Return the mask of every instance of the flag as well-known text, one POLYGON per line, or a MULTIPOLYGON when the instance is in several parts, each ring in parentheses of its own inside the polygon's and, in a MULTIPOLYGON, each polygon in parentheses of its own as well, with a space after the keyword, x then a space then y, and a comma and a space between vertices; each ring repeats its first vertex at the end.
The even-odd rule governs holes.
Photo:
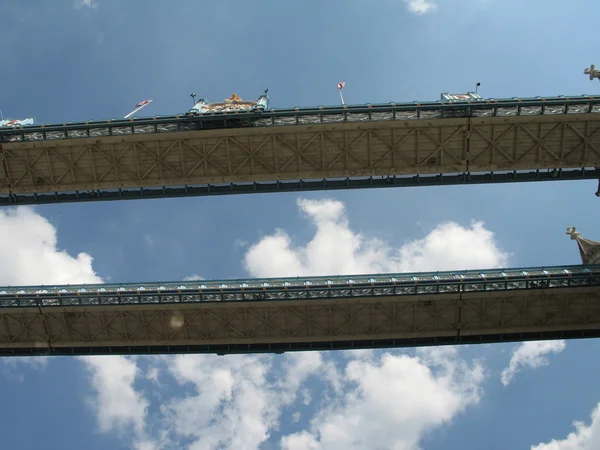
POLYGON ((342 90, 344 87, 346 83, 342 81, 343 82, 338 82, 337 87, 337 88, 339 91, 341 101, 344 106, 344 100, 342 93, 342 90))
POLYGON ((144 100, 136 104, 135 109, 124 117, 124 118, 128 118, 146 106, 151 102, 154 100, 144 100))

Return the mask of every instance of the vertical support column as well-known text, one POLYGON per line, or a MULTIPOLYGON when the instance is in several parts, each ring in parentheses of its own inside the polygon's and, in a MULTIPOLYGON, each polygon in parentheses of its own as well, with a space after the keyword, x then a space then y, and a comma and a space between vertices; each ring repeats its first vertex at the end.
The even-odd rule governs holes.
POLYGON ((0 141, 0 156, 2 164, 3 172, 5 176, 6 180, 6 186, 8 189, 9 196, 12 202, 13 195, 12 197, 12 187, 9 174, 8 167, 6 161, 5 153, 4 152, 3 145, 0 141))
POLYGON ((467 124, 465 150, 466 167, 465 170, 468 173, 470 170, 470 153, 471 145, 472 125, 472 121, 470 116, 468 116, 467 119, 467 124))

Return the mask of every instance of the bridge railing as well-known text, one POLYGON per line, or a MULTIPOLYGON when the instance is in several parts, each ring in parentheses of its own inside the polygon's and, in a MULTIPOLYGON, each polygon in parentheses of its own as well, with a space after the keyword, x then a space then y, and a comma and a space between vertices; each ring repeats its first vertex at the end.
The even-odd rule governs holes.
POLYGON ((489 99, 479 101, 447 103, 439 102, 424 102, 379 104, 276 109, 261 112, 241 113, 211 113, 198 116, 187 116, 183 114, 171 116, 134 119, 117 119, 56 124, 50 124, 0 129, 0 142, 34 141, 160 133, 222 128, 236 128, 242 126, 286 126, 331 123, 375 122, 397 120, 416 120, 442 118, 513 116, 600 113, 600 98, 589 96, 570 97, 489 99))
POLYGON ((316 277, 304 279, 280 278, 274 279, 235 280, 167 283, 146 283, 138 284, 10 287, 0 288, 0 307, 104 306, 115 305, 192 303, 207 302, 277 301, 390 296, 406 296, 463 293, 566 288, 589 286, 600 286, 600 265, 515 269, 502 269, 478 271, 377 275, 359 275, 355 277, 316 277))

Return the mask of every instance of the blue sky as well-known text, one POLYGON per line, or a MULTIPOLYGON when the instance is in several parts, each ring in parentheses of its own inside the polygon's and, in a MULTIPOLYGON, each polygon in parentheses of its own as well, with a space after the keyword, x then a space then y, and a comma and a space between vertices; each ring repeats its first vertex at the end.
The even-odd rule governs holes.
MULTIPOLYGON (((9 1, 2 2, 0 108, 6 118, 36 117, 39 123, 122 117, 141 99, 155 99, 143 113, 158 116, 186 111, 191 105, 190 93, 216 101, 234 93, 254 100, 268 87, 273 107, 338 104, 337 81, 346 81, 344 96, 347 103, 436 100, 442 92, 465 92, 481 81, 480 93, 487 97, 596 94, 600 87, 581 73, 598 57, 595 28, 581 26, 600 13, 600 4, 591 0, 560 2, 500 0, 336 0, 178 1, 9 1)), ((4 448, 119 449, 368 449, 519 448, 541 450, 591 449, 600 446, 600 414, 591 418, 600 401, 598 345, 597 340, 416 350, 231 357, 201 356, 141 358, 95 358, 7 359, 0 361, 0 429, 4 448)), ((179 280, 193 275, 209 278, 453 269, 580 263, 577 248, 565 235, 566 226, 576 225, 584 237, 600 240, 595 181, 518 185, 401 189, 58 205, 0 210, 0 284, 179 280)))

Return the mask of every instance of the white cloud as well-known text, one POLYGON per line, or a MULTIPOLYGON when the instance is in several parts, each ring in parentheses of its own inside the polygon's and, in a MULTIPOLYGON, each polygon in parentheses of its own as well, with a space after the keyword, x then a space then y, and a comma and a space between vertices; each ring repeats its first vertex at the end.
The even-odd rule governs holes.
POLYGON ((420 15, 430 12, 436 9, 437 5, 433 2, 429 0, 404 0, 410 12, 420 15))
POLYGON ((74 4, 75 8, 80 9, 86 7, 92 9, 97 9, 97 3, 96 3, 92 0, 75 0, 74 4))
POLYGON ((591 422, 589 426, 580 421, 572 422, 575 430, 567 435, 566 439, 560 440, 554 439, 547 443, 541 443, 531 447, 531 450, 595 450, 600 448, 600 404, 598 404, 591 414, 591 422))
POLYGON ((100 430, 106 432, 114 428, 133 426, 135 431, 140 434, 143 430, 148 402, 138 391, 137 393, 132 384, 139 375, 139 370, 134 361, 122 356, 88 356, 79 358, 84 362, 91 374, 91 384, 97 394, 96 410, 100 430))
POLYGON ((302 431, 294 434, 283 437, 281 441, 281 446, 282 450, 321 450, 321 446, 315 437, 310 433, 306 431, 302 431))
POLYGON ((277 412, 276 404, 270 402, 266 391, 268 364, 263 357, 229 357, 225 360, 217 357, 200 355, 201 356, 177 356, 170 368, 172 374, 181 384, 189 383, 194 386, 194 394, 185 398, 175 398, 166 406, 169 422, 173 424, 174 432, 196 442, 189 447, 206 449, 217 448, 258 448, 259 444, 268 438, 268 430, 276 424, 277 412))
POLYGON ((233 245, 235 250, 236 249, 244 249, 248 245, 247 241, 240 239, 235 239, 233 245))
POLYGON ((205 279, 205 278, 201 276, 196 274, 191 274, 193 275, 187 276, 182 280, 185 281, 201 281, 205 279))
POLYGON ((545 356, 551 353, 559 353, 563 351, 566 346, 565 340, 557 340, 555 341, 534 341, 521 343, 515 349, 513 353, 508 367, 503 370, 501 374, 501 381, 504 386, 508 386, 515 376, 522 368, 527 367, 534 369, 550 364, 548 360, 545 356))
MULTIPOLYGON (((27 207, 20 207, 0 211, 0 285, 19 285, 101 283, 102 279, 95 273, 92 267, 93 258, 85 253, 80 253, 75 257, 71 256, 64 250, 58 250, 57 233, 55 227, 45 218, 35 212, 33 208, 27 207)), ((5 374, 10 377, 16 377, 22 382, 24 378, 21 368, 25 366, 36 369, 44 369, 51 359, 44 357, 18 358, 3 358, 1 361, 6 370, 5 374), (19 366, 19 371, 15 370, 19 366)))
MULTIPOLYGON (((483 373, 479 364, 471 364, 460 358, 455 348, 419 350, 416 357, 388 353, 379 359, 358 351, 346 360, 339 360, 334 352, 322 353, 314 352, 248 356, 180 355, 157 358, 89 357, 83 358, 93 374, 92 383, 98 398, 96 407, 100 429, 105 432, 119 431, 128 428, 133 430, 133 447, 140 449, 186 448, 191 450, 216 448, 258 450, 280 426, 282 411, 287 407, 300 408, 309 395, 316 399, 317 414, 311 420, 311 428, 283 437, 281 444, 282 449, 326 449, 415 448, 426 431, 450 421, 469 406, 479 401, 483 373), (146 392, 134 386, 137 379, 145 376, 135 364, 143 359, 150 362, 148 373, 159 374, 165 385, 152 384, 146 392), (158 408, 151 408, 149 400, 159 389, 158 408), (315 382, 306 383, 313 377, 322 392, 314 397, 315 382)), ((290 426, 299 421, 301 415, 296 411, 291 415, 290 426)))
MULTIPOLYGON (((95 393, 94 398, 88 398, 87 402, 90 408, 96 415, 100 432, 106 433, 117 432, 121 437, 132 441, 132 449, 137 450, 159 450, 166 440, 164 431, 147 431, 147 419, 150 402, 141 391, 135 388, 135 381, 144 377, 136 363, 137 358, 117 355, 79 357, 91 375, 90 383, 95 393)), ((158 368, 152 366, 145 378, 153 379, 158 377, 158 368)), ((157 359, 146 358, 151 362, 157 359)))
POLYGON ((147 233, 143 235, 143 240, 145 244, 148 248, 152 248, 155 246, 155 242, 153 236, 147 233))
POLYGON ((170 373, 182 384, 190 384, 194 386, 195 394, 186 398, 175 398, 166 407, 166 415, 177 434, 196 441, 189 448, 232 448, 257 449, 261 443, 268 439, 271 429, 276 428, 278 419, 284 406, 292 404, 296 399, 298 390, 307 377, 318 372, 323 363, 320 353, 301 353, 297 354, 283 355, 283 369, 279 374, 271 373, 273 358, 269 356, 239 356, 217 357, 212 355, 176 356, 169 366, 170 373), (269 382, 268 375, 277 376, 277 381, 269 382))
POLYGON ((132 439, 134 447, 142 449, 181 447, 180 440, 190 441, 189 449, 232 448, 258 449, 261 443, 269 438, 271 430, 276 429, 283 408, 295 402, 301 386, 307 378, 318 373, 325 365, 321 353, 285 354, 277 359, 283 363, 274 368, 274 358, 269 355, 250 356, 180 355, 154 358, 94 357, 81 358, 93 373, 92 384, 98 401, 94 402, 100 428, 102 432, 121 431, 128 426, 133 429, 132 439), (160 376, 162 383, 153 383, 149 393, 135 387, 136 380, 144 378, 156 381, 160 376), (154 417, 147 417, 152 396, 161 405, 154 417), (147 374, 143 374, 136 362, 148 362, 147 374), (193 393, 181 396, 182 392, 189 391, 190 386, 193 393), (173 386, 173 380, 179 385, 179 390, 173 386))
POLYGON ((485 229, 482 222, 474 222, 467 228, 453 222, 441 223, 423 239, 407 243, 396 250, 383 241, 365 236, 352 230, 346 217, 344 203, 334 200, 309 200, 299 199, 297 203, 301 211, 316 227, 316 235, 304 246, 294 246, 291 237, 283 230, 275 230, 274 234, 264 237, 249 248, 244 258, 245 267, 253 277, 328 275, 465 269, 482 269, 507 265, 509 255, 497 247, 493 233, 485 229))
POLYGON ((157 384, 159 383, 159 369, 156 367, 151 367, 146 375, 146 378, 157 384))
POLYGON ((479 401, 483 370, 478 364, 470 365, 460 358, 456 349, 434 349, 418 351, 419 357, 398 356, 387 353, 377 362, 370 362, 363 359, 351 360, 347 365, 342 379, 345 395, 327 401, 311 420, 311 429, 285 436, 281 439, 281 447, 285 450, 316 449, 321 450, 352 450, 380 448, 416 449, 420 440, 427 431, 450 421, 467 407, 479 401))
POLYGON ((2 364, 2 374, 8 379, 16 380, 23 384, 25 378, 22 368, 27 367, 36 370, 42 370, 46 368, 51 360, 51 357, 43 356, 38 356, 34 357, 11 357, 3 358, 0 360, 2 364))
POLYGON ((303 401, 304 405, 305 405, 309 406, 312 401, 312 397, 309 390, 308 389, 304 389, 302 392, 303 401))
POLYGON ((92 267, 93 258, 85 253, 80 253, 74 258, 65 251, 57 249, 57 233, 53 225, 45 218, 35 212, 31 207, 21 207, 13 209, 0 211, 0 241, 0 284, 10 285, 60 284, 101 283, 102 279, 96 275, 92 267))

